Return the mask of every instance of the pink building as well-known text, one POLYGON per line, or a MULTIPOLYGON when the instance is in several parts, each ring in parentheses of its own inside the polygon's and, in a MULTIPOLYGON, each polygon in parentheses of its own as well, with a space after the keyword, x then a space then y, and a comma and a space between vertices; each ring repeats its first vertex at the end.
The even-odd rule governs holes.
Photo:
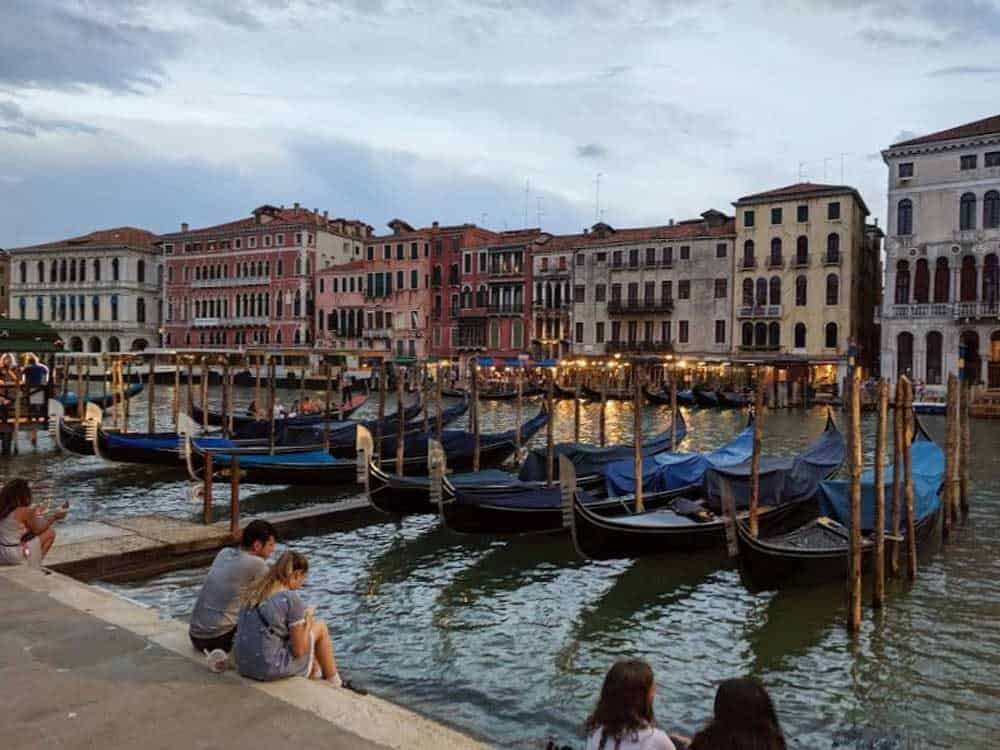
POLYGON ((360 354, 366 347, 364 336, 364 323, 366 299, 364 291, 368 264, 366 260, 356 260, 345 264, 321 269, 316 273, 316 304, 315 339, 317 346, 326 349, 337 349, 360 354))
POLYGON ((165 346, 233 348, 250 345, 312 346, 314 335, 315 272, 322 268, 358 261, 371 228, 362 222, 328 218, 328 214, 294 205, 291 209, 266 205, 256 208, 250 217, 195 230, 182 223, 180 232, 160 236, 167 268, 165 296, 167 312, 165 346))

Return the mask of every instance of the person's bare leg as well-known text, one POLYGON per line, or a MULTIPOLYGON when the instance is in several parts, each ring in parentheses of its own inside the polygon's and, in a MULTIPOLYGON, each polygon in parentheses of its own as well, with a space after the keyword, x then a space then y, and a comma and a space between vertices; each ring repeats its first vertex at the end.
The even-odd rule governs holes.
POLYGON ((50 528, 43 532, 39 537, 40 541, 42 558, 44 559, 54 544, 55 538, 55 531, 50 528))
POLYGON ((318 663, 324 679, 329 679, 338 673, 334 657, 333 647, 326 623, 320 619, 313 623, 311 632, 314 640, 314 655, 315 663, 318 663))

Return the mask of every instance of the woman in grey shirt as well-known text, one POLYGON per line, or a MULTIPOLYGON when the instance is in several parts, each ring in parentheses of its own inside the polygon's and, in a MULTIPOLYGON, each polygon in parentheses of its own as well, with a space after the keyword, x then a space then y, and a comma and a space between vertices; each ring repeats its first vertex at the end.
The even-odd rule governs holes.
POLYGON ((242 593, 234 649, 238 670, 244 677, 268 681, 294 676, 321 677, 339 686, 341 682, 334 659, 332 643, 325 621, 315 619, 297 592, 304 583, 308 570, 308 562, 304 555, 287 550, 264 576, 247 587, 242 593))

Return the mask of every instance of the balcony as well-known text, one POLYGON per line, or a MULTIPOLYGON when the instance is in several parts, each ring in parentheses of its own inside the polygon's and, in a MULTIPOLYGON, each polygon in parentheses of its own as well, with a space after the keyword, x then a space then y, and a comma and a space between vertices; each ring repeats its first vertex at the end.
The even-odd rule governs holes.
POLYGON ((535 315, 548 318, 561 318, 567 316, 570 308, 570 303, 564 303, 561 305, 552 305, 542 306, 534 305, 533 310, 535 315))
POLYGON ((247 286, 269 285, 271 281, 270 277, 264 276, 210 279, 202 279, 191 281, 191 288, 229 288, 247 286))
POLYGON ((225 319, 224 325, 229 326, 261 326, 268 325, 270 321, 269 316, 239 316, 237 317, 225 319))
POLYGON ((751 270, 757 268, 757 263, 755 258, 743 258, 740 262, 740 268, 744 270, 751 270))
POLYGON ((523 303, 495 303, 488 306, 487 313, 491 315, 521 315, 524 311, 524 307, 523 303))
POLYGON ((192 320, 192 324, 194 328, 217 327, 222 325, 222 319, 217 317, 197 317, 192 320))
POLYGON ((784 262, 783 257, 779 256, 777 257, 773 256, 769 256, 767 262, 767 269, 782 269, 784 266, 784 262))
POLYGON ((545 278, 568 277, 570 273, 570 268, 566 266, 564 267, 559 267, 555 268, 551 267, 546 268, 542 268, 535 272, 535 278, 545 278))
POLYGON ((840 266, 842 262, 842 255, 838 253, 834 254, 826 253, 823 257, 823 266, 840 266))
POLYGON ((518 265, 492 265, 490 268, 490 273, 491 277, 504 278, 518 277, 523 276, 524 272, 523 267, 518 265))
POLYGON ((392 337, 393 328, 389 327, 383 327, 379 328, 371 328, 365 329, 365 337, 370 338, 375 338, 388 339, 392 337))
POLYGON ((455 345, 458 350, 486 350, 486 340, 485 331, 461 331, 460 329, 455 345))
POLYGON ((607 303, 607 312, 612 315, 623 314, 645 314, 668 313, 672 312, 673 303, 671 299, 663 299, 659 300, 647 300, 643 301, 637 300, 613 300, 607 303))
POLYGON ((991 318, 997 318, 1000 314, 1000 305, 996 302, 959 302, 954 304, 953 318, 958 319, 991 318))
POLYGON ((672 343, 668 342, 636 341, 612 341, 605 344, 605 351, 610 354, 619 353, 642 354, 662 354, 673 353, 673 348, 672 343))
POLYGON ((795 269, 808 268, 810 259, 808 254, 800 256, 795 256, 792 260, 791 264, 791 268, 795 269))
POLYGON ((752 318, 757 319, 780 318, 782 315, 782 305, 755 305, 753 306, 740 306, 738 313, 738 317, 742 319, 752 318))
MULTIPOLYGON (((914 319, 944 317, 952 317, 952 305, 948 303, 917 303, 915 304, 904 304, 892 305, 882 310, 881 317, 887 319, 914 319)), ((975 306, 977 303, 961 303, 975 306)))
POLYGON ((745 352, 775 352, 781 349, 780 345, 740 345, 738 350, 745 352))

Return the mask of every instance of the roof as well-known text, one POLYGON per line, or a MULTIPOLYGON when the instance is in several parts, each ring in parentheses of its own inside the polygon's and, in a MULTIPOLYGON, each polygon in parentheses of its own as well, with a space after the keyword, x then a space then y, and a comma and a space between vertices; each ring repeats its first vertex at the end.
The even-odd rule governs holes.
POLYGON ((110 229, 98 230, 85 235, 37 245, 11 249, 11 252, 32 250, 67 249, 86 247, 123 246, 136 247, 154 247, 158 237, 149 231, 132 227, 119 227, 110 229))
POLYGON ((651 241, 679 241, 691 239, 734 236, 735 232, 735 220, 727 216, 725 221, 714 226, 708 225, 704 219, 690 219, 666 225, 632 228, 613 228, 605 224, 595 224, 596 231, 588 231, 584 233, 552 236, 543 249, 545 253, 564 251, 590 246, 612 245, 651 241))
POLYGON ((774 202, 786 199, 829 196, 847 194, 852 194, 861 204, 868 214, 868 208, 857 189, 847 185, 836 185, 801 182, 771 190, 744 196, 737 200, 733 205, 774 202))
POLYGON ((889 148, 920 145, 944 141, 996 134, 1000 135, 1000 114, 922 136, 892 144, 889 148))
POLYGON ((364 228, 370 226, 358 220, 350 220, 341 218, 331 219, 317 212, 296 205, 291 208, 277 207, 269 205, 263 205, 254 209, 250 216, 229 222, 161 235, 161 239, 189 239, 198 235, 215 235, 243 231, 254 231, 264 228, 269 229, 304 225, 322 227, 332 232, 336 231, 333 225, 337 223, 364 228), (270 217, 270 221, 258 223, 259 215, 266 215, 270 217))

